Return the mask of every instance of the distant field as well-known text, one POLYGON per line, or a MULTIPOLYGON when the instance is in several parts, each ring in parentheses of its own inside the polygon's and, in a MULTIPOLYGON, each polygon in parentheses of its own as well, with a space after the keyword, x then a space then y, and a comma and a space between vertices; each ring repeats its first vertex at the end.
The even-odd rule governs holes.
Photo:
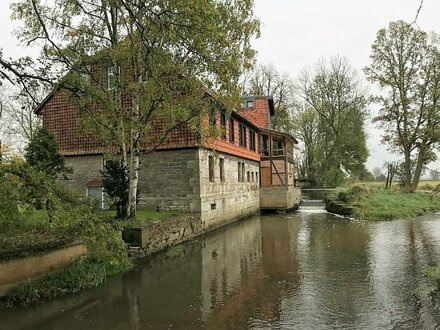
MULTIPOLYGON (((438 186, 439 184, 440 186, 440 180, 421 180, 418 186, 418 190, 432 190, 438 186)), ((359 181, 355 181, 357 182, 351 182, 346 185, 350 187, 356 185, 360 186, 369 187, 377 187, 375 188, 385 187, 385 183, 384 181, 380 182, 372 181, 374 182, 359 181)), ((397 186, 399 182, 394 182, 393 181, 392 186, 397 186)))

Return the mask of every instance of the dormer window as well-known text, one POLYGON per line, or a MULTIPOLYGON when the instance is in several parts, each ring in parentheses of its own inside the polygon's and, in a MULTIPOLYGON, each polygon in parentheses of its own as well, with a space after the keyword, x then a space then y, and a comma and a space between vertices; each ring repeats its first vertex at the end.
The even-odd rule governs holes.
POLYGON ((252 100, 247 100, 246 103, 246 108, 253 108, 254 106, 254 101, 252 100))

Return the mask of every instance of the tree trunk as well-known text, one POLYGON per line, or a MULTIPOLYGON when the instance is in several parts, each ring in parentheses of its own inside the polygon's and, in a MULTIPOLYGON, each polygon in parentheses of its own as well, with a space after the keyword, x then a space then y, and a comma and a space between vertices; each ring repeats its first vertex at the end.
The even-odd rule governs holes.
POLYGON ((389 163, 387 166, 387 175, 386 180, 385 189, 389 189, 388 188, 390 185, 390 181, 391 171, 389 163))
POLYGON ((411 159, 409 150, 406 150, 405 148, 404 154, 405 158, 404 159, 404 183, 403 181, 404 186, 404 190, 407 192, 411 192, 412 173, 411 172, 411 159))
MULTIPOLYGON (((130 137, 131 141, 130 163, 129 174, 129 185, 128 212, 128 217, 133 219, 136 215, 137 205, 138 179, 139 181, 140 154, 140 145, 139 147, 140 133, 139 129, 136 124, 139 122, 140 110, 140 97, 137 90, 134 96, 132 110, 132 117, 131 119, 132 125, 130 137)), ((140 74, 137 79, 140 84, 142 82, 140 74)))
MULTIPOLYGON (((134 218, 136 215, 137 203, 138 180, 139 176, 140 154, 138 142, 137 143, 138 137, 135 137, 135 143, 133 143, 133 147, 130 154, 130 178, 129 183, 128 216, 130 218, 134 218)), ((133 134, 138 136, 140 132, 133 132, 133 134)))
POLYGON ((411 192, 413 192, 417 189, 421 174, 423 167, 424 160, 425 156, 425 142, 422 142, 417 160, 416 166, 413 178, 412 177, 411 188, 411 192))

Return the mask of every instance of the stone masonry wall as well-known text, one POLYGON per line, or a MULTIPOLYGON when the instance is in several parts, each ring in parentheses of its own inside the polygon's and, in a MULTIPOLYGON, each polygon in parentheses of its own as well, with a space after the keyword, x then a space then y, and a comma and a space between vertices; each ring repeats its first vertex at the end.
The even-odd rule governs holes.
POLYGON ((101 174, 100 172, 103 168, 103 155, 94 155, 92 156, 86 156, 66 157, 66 165, 73 169, 73 173, 69 176, 69 180, 63 181, 64 184, 69 188, 79 193, 84 194, 86 193, 86 187, 88 182, 94 180, 101 179, 101 174))
POLYGON ((200 182, 201 216, 202 228, 207 229, 220 226, 229 222, 233 222, 240 218, 259 212, 259 166, 258 162, 248 160, 203 149, 199 149, 200 182), (213 157, 213 169, 214 176, 213 181, 209 181, 209 156, 213 157), (238 172, 238 164, 244 164, 244 175, 243 180, 239 181, 238 172), (224 181, 221 181, 220 174, 220 159, 224 160, 224 181))
POLYGON ((260 187, 260 209, 271 209, 288 210, 297 208, 301 200, 301 191, 299 188, 292 186, 272 186, 268 187, 260 187))
POLYGON ((139 173, 139 182, 140 198, 139 202, 141 206, 154 209, 157 207, 168 210, 180 210, 195 213, 200 213, 200 200, 199 195, 200 187, 198 177, 198 171, 199 167, 198 160, 198 149, 180 149, 176 150, 171 150, 155 152, 141 156, 141 165, 139 173))

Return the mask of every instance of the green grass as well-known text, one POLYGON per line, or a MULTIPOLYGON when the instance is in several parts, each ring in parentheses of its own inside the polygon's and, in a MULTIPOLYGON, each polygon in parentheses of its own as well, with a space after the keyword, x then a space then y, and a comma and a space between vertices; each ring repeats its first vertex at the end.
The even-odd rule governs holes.
MULTIPOLYGON (((357 181, 353 182, 347 183, 347 187, 359 186, 367 188, 385 188, 385 181, 357 181)), ((440 186, 440 181, 438 180, 419 180, 418 190, 431 190, 435 189, 439 184, 440 186)), ((393 188, 397 188, 399 185, 398 179, 397 181, 393 181, 392 186, 393 188)))
POLYGON ((183 254, 184 250, 183 246, 180 244, 178 245, 173 246, 169 248, 168 248, 165 254, 168 258, 174 258, 179 256, 183 254))
POLYGON ((96 287, 105 281, 107 277, 120 273, 130 268, 130 264, 115 264, 102 259, 95 259, 84 258, 77 259, 74 263, 60 271, 48 275, 39 279, 28 281, 12 289, 8 294, 6 298, 6 303, 8 307, 20 305, 27 305, 48 300, 52 298, 70 293, 75 293, 88 288, 96 287))
POLYGON ((8 223, 7 226, 0 227, 0 261, 26 256, 34 253, 52 249, 74 241, 76 232, 73 228, 55 229, 49 224, 45 210, 24 209, 20 211, 21 215, 19 219, 12 223, 8 223))
MULTIPOLYGON (((138 226, 142 227, 148 225, 149 223, 162 221, 168 219, 181 216, 181 215, 185 214, 179 211, 173 211, 163 210, 159 211, 150 209, 137 209, 136 218, 126 221, 126 225, 134 226, 138 226)), ((106 210, 105 213, 112 217, 116 217, 116 210, 106 210)))
POLYGON ((422 192, 406 193, 397 190, 387 189, 370 189, 362 192, 346 204, 354 208, 354 216, 356 219, 379 220, 385 220, 409 218, 423 215, 432 212, 440 210, 440 197, 431 198, 431 194, 422 192))

